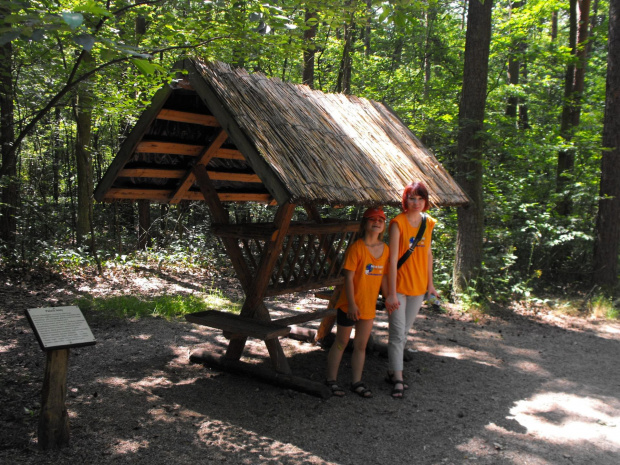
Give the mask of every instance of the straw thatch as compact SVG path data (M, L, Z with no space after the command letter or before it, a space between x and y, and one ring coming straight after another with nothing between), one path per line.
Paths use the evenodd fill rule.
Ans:
M143 198L160 201L173 198L183 177L181 171L190 170L198 154L163 153L161 141L170 141L205 148L214 141L220 124L229 136L222 147L226 150L238 150L243 156L235 159L214 157L208 159L207 169L222 200L264 200L269 196L277 202L342 205L399 204L403 187L413 180L423 180L428 187L433 205L466 205L468 198L437 160L390 109L381 103L343 94L326 94L302 85L295 85L257 73L251 74L218 62L208 63L194 58L183 62L188 82L163 94L133 131L141 134L130 136L97 190L96 196L99 200L115 198ZM203 115L214 115L217 121L215 126L189 124L178 121L161 120L161 108L171 108ZM131 166L146 168L156 166L178 169L174 177L150 177L152 170L140 177L138 170L126 171ZM177 198L199 199L197 186L191 185L185 194L177 194ZM156 152L150 153L143 141L160 141ZM243 181L239 174L255 175ZM225 176L223 172L236 173L237 177Z

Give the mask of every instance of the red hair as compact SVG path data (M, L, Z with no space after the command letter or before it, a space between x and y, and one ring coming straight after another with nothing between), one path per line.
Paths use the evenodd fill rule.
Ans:
M402 209L405 213L407 210L407 197L409 196L416 195L421 197L424 199L425 203L424 207L422 211L425 212L430 208L429 195L428 191L425 185L421 181L411 183L406 186L403 192L402 199Z

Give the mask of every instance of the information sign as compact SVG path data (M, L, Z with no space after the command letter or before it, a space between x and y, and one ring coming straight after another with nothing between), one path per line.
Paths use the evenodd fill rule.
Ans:
M44 351L92 345L96 343L95 338L90 329L79 307L75 306L66 306L62 307L35 308L26 310L27 317L41 347Z

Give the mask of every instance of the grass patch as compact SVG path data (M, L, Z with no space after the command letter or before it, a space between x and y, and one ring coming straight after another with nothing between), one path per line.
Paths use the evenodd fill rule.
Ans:
M214 309L236 313L240 312L241 303L234 303L224 297L221 291L211 290L204 296L192 294L163 295L152 298L147 298L139 296L123 296L101 297L94 298L90 297L79 298L76 303L81 309L93 311L103 316L126 318L139 318L151 316L156 316L171 319L185 315L210 309Z

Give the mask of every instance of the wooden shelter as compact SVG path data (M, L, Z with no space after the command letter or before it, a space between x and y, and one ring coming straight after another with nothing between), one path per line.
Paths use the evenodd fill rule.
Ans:
M330 330L333 319L330 312L344 278L341 274L344 252L357 231L359 223L338 221L321 217L318 205L355 206L399 205L404 186L413 180L423 180L429 189L431 203L437 206L458 206L468 203L467 196L434 157L391 110L381 103L352 96L325 93L231 67L222 63L187 58L179 66L179 78L159 90L130 133L95 191L95 200L140 199L173 204L184 200L205 201L210 209L213 232L221 237L246 296L240 317L212 311L187 316L187 320L223 329L231 338L225 357L216 363L237 368L248 336L265 340L276 374L292 386L323 395L325 387L309 385L292 375L278 338L290 333L290 325L324 317L319 336ZM330 286L336 289L326 310L273 321L264 303L266 297ZM278 206L272 222L235 223L224 206L228 203L260 202ZM292 221L297 205L307 213L303 221Z

